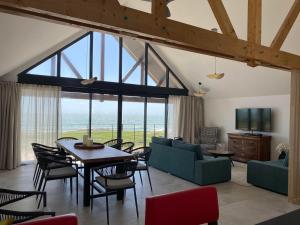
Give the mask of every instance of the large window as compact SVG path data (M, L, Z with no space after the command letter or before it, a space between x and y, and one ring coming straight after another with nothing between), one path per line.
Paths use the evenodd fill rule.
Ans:
M74 137L82 140L83 135L88 134L89 130L89 94L75 93L65 92L61 101L61 110L62 116L61 114L62 137Z
M165 103L169 95L187 95L188 91L151 45L128 37L119 37L105 33L89 32L23 72L19 76L19 81L23 83L49 85L54 86L60 85L63 92L61 103L61 120L57 126L62 128L62 136L66 137L70 136L82 139L83 134L90 134L95 141L102 142L112 139L121 138L125 141L134 142L136 147L150 144L151 136L165 136L165 115ZM87 85L78 79L88 79L97 76L97 81Z
M122 110L123 108L122 117L122 137L123 141L128 142L134 142L137 148L144 145L144 110L145 98L137 97L132 97L124 96L123 99L123 105Z
M147 101L147 140L146 145L149 145L153 136L160 137L164 137L165 135L165 99L152 98L148 98Z
M112 139L116 139L117 138L117 134L118 106L118 96L108 95L93 94L92 109L92 119L91 123L92 129L91 134L94 141L102 143Z

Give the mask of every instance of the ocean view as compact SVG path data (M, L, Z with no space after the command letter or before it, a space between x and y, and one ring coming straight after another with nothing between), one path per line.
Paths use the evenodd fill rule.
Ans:
M63 113L62 118L62 131L65 132L80 130L87 130L89 121L88 114L84 113ZM106 114L98 115L96 114L92 116L92 130L116 130L117 126L117 119L115 115L110 114ZM123 115L123 130L131 131L135 130L136 131L143 131L144 127L143 114L132 114L130 115ZM156 131L160 131L164 130L164 116L160 115L148 115L147 120L147 131L151 131L155 129Z

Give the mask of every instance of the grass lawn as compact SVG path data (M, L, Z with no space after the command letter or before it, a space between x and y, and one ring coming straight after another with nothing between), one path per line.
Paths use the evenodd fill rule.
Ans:
M124 142L133 142L135 143L135 147L138 147L143 146L143 142L144 132L142 131L123 131L122 138ZM99 142L102 143L112 139L114 139L118 136L116 131L112 132L111 130L93 130L92 133L92 137L95 142ZM82 139L83 135L87 134L86 130L78 130L76 131L70 131L64 132L62 133L62 137L74 137L80 139ZM148 146L150 142L152 137L155 136L164 136L164 131L156 131L154 136L154 131L150 131L152 132L147 132L147 144Z

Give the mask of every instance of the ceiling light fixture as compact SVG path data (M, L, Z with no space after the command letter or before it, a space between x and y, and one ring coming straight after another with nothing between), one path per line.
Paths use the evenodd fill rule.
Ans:
M199 87L199 91L194 93L194 96L198 97L202 97L207 94L206 92L202 91L201 85L203 84L200 82L198 83Z
M90 85L93 84L96 80L97 82L97 77L93 77L93 78L82 80L81 83L83 85Z
M217 71L217 59L218 58L214 57L214 73L210 74L209 74L206 76L210 79L221 79L226 75L223 73L219 73L215 72ZM217 32L218 32L217 28L214 28L210 31Z

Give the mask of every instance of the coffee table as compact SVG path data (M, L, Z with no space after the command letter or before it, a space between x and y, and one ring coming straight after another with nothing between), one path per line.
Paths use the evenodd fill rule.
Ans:
M208 153L215 157L215 158L220 157L228 157L231 161L233 167L234 165L233 160L230 158L235 155L235 153L231 151L221 150L208 150Z

